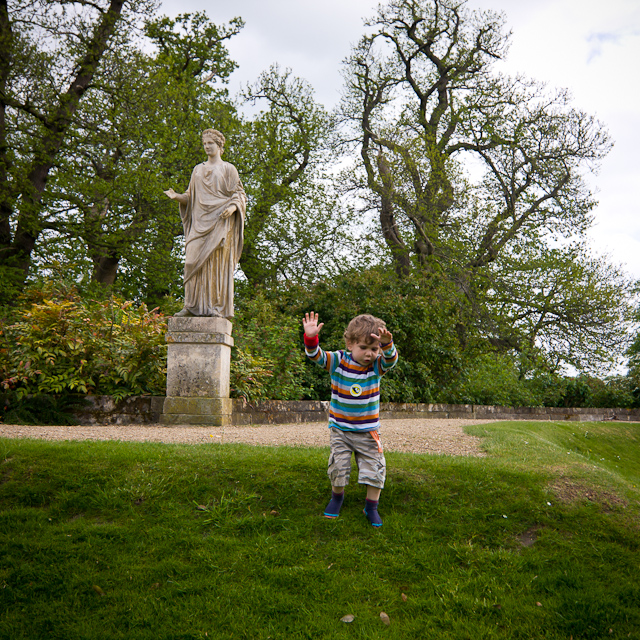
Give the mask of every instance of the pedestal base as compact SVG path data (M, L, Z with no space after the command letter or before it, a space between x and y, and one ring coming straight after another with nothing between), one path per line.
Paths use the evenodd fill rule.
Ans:
M225 426L231 424L232 418L232 400L228 398L204 398L166 397L161 418L161 423L167 425L198 425Z
M231 337L232 324L223 318L187 317L171 317L168 322L168 330L166 338L168 345L167 378L167 396L164 403L161 423L169 425L202 425L223 426L231 423L232 409L232 402L229 395L230 351L234 341Z

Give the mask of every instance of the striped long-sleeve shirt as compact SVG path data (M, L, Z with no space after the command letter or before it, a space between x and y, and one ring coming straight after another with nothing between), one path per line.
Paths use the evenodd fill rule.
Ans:
M358 364L347 351L325 352L319 345L319 337L311 338L305 337L305 350L308 357L329 372L331 377L331 396L329 416L329 427L334 427L346 431L375 431L379 429L380 383L381 377L397 364L398 354L393 342L382 346L382 352L371 365L365 366Z

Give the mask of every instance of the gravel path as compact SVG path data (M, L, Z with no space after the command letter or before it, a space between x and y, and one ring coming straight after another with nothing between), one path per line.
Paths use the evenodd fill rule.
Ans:
M205 443L243 443L262 446L289 446L322 447L328 446L328 431L326 422L296 424L213 427L168 427L160 425L94 426L42 426L0 425L0 438L31 438L53 440L100 440L137 441L192 444ZM383 421L381 431L382 442L386 451L394 451L467 456L482 456L481 439L464 433L463 426L493 422L488 420L440 419L399 419Z

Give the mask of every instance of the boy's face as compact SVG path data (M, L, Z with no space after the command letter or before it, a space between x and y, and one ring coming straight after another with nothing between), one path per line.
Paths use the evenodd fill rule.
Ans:
M374 362L378 355L380 348L379 343L373 340L369 341L363 339L359 339L352 342L347 342L347 348L356 362L362 366L368 366Z

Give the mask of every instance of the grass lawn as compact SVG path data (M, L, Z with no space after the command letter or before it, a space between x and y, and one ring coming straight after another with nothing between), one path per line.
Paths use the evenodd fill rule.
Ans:
M243 445L167 445L152 443L84 442L55 443L32 440L0 440L0 639L9 639L276 639L319 638L521 639L640 638L640 424L511 422L471 427L468 432L482 437L487 457L469 458L387 453L388 479L379 508L385 524L380 530L370 526L362 513L364 487L350 486L339 519L330 521L320 516L329 496L326 463L328 449L256 448ZM391 624L384 624L379 613L386 612Z

